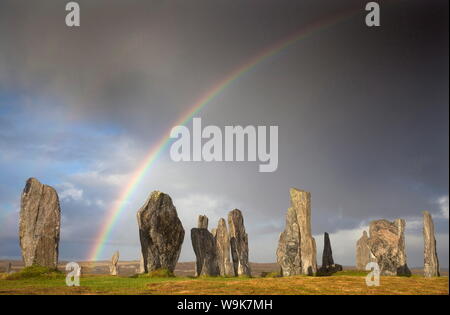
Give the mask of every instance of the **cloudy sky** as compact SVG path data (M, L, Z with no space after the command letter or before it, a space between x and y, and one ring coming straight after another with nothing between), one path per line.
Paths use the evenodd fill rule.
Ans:
M20 258L17 231L21 192L28 177L35 177L58 190L62 209L60 259L81 260L86 258L106 217L148 152L198 98L239 66L282 39L312 23L319 23L305 38L260 63L226 88L197 114L205 125L279 125L279 163L276 173L259 173L256 162L173 162L165 150L128 200L106 243L101 258L109 258L114 250L120 250L122 259L136 259L139 254L139 241L135 214L152 190L161 190L171 195L187 234L179 261L192 261L194 257L189 235L200 213L208 215L211 226L235 207L243 211L250 244L250 260L273 263L279 234L284 228L284 217L289 204L289 187L295 187L312 192L312 228L318 244L318 257L320 262L324 232L330 232L335 262L353 266L356 241L371 220L403 218L407 221L407 251L410 266L423 266L422 211L426 209L432 213L436 225L438 252L442 267L449 267L449 183L448 2L444 0L420 1L381 1L381 27L369 29L364 22L366 1L266 0L113 1L78 1L81 8L81 27L72 29L65 26L65 1L42 1L0 0L0 258ZM338 23L323 28L319 21L342 14L346 17Z

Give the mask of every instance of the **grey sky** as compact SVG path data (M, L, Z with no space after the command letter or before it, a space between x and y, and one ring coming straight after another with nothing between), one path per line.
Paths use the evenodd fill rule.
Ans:
M438 248L442 266L448 266L449 99L448 94L448 1L391 1L382 4L382 26L375 30L364 25L364 1L221 1L215 0L163 1L122 1L81 1L81 27L75 30L65 27L65 3L60 1L1 1L0 5L0 213L0 257L20 257L17 236L17 215L20 193L27 177L34 176L58 189L62 202L63 219L61 259L81 259L85 257L105 216L148 151L197 98L238 66L293 32L334 12L345 12L360 7L362 11L330 27L317 30L291 47L264 61L230 85L198 114L204 125L279 125L279 167L275 173L258 173L257 163L173 163L165 151L127 203L105 249L104 259L118 248L125 259L137 258L138 240L135 213L152 190L158 189L171 195L186 230L193 228L198 214L208 214L212 225L234 208L243 210L250 241L250 259L254 261L274 261L278 236L284 227L284 216L289 205L289 187L297 187L311 192L313 200L312 231L317 237L320 258L323 232L329 232L337 263L353 265L354 246L362 228L374 219L407 219L407 248L411 266L422 266L421 211L427 209L433 214L438 234ZM190 260L194 257L190 239L186 237L180 260Z

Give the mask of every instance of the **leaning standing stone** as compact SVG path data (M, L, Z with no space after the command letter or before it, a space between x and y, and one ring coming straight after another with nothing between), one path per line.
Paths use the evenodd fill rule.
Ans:
M145 272L163 268L173 272L179 257L184 237L184 230L175 208L169 195L163 193L158 191L153 191L145 203L137 213L137 217L142 254L143 255Z
M119 254L120 256L119 251L116 251L112 257L111 261L110 270L110 274L114 276L118 275L118 268Z
M236 208L229 213L228 218L229 231L230 235L231 254L233 263L234 273L235 275L240 276L242 275L251 276L251 271L250 269L248 255L249 255L248 244L248 236L245 231L244 220L241 211Z
M38 265L56 269L58 262L58 253L60 234L60 217L61 213L58 195L54 188L41 184L36 178L30 178L27 181L21 197L21 206L19 222L19 238L23 259L26 267L33 265Z
M295 211L293 208L289 208L286 215L286 226L284 231L280 234L278 246L276 254L277 256L277 262L281 269L281 274L284 276L289 276L300 275L301 273L300 242L300 237L299 228L297 222L297 216Z
M424 227L423 225L424 249L424 277L436 277L440 276L439 267L439 262L437 254L436 245L435 233L434 229L434 225L431 214L427 211L423 212Z

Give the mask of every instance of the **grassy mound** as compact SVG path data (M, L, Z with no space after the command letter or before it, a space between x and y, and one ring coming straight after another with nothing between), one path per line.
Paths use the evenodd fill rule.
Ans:
M61 272L55 269L50 268L36 265L32 265L34 266L26 267L18 272L7 275L5 279L8 280L15 280L35 278L39 278L52 279L62 277L63 275Z

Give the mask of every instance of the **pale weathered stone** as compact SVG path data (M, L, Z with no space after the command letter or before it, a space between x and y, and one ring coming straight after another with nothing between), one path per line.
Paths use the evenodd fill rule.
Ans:
M380 268L381 275L404 275L409 276L411 273L407 265L407 260L404 233L406 222L401 219L396 219L393 223L386 220L379 220L370 222L368 244L371 252L374 256Z
M233 209L228 215L228 220L230 240L232 260L234 272L235 275L240 276L244 275L251 276L251 272L248 255L249 255L248 244L248 236L245 231L244 220L241 211L237 209Z
M52 187L41 184L36 178L30 178L27 181L21 197L21 207L19 221L19 235L20 245L25 266L38 265L56 269L58 262L58 254L60 234L60 219L61 213L58 195L56 191Z
M329 234L326 231L324 234L324 246L322 258L322 265L319 271L323 274L332 274L336 272L341 271L343 270L342 265L336 264L334 262Z
M217 258L220 274L222 276L234 276L234 270L231 263L230 254L230 239L229 234L227 228L225 219L221 218L218 223L217 229L212 229L215 231L212 233L216 240Z
M145 273L145 268L144 259L142 255L142 251L141 253L141 257L140 259L138 273L141 274Z
M185 233L181 222L178 217L176 209L169 195L163 193L158 191L153 191L141 209L137 212L137 216L142 253L144 261L144 268L146 273L158 269L167 269L173 273L179 257Z
M199 215L198 220L198 228L201 228L208 229L208 217L205 215Z
M219 269L217 261L217 252L215 238L207 229L203 228L192 228L191 231L191 236L192 244L196 257L196 276L219 276Z
M433 220L431 215L428 211L424 211L423 214L424 225L423 226L424 248L424 277L436 277L440 276L439 266L439 262L437 254L436 245L434 226Z
M280 234L278 247L277 250L277 261L281 269L281 274L284 276L301 275L300 242L300 235L299 228L297 222L297 216L294 208L289 208L286 215L286 226L284 231Z
M118 265L119 258L120 254L119 251L116 251L113 255L111 261L110 270L110 274L114 276L118 275L119 274Z
M294 275L298 274L313 275L317 273L316 248L316 244L311 232L311 194L308 192L293 188L290 190L291 204L286 219L286 230L280 235L279 244L277 251L277 260L280 265L282 274L285 275Z
M356 247L356 268L359 270L365 270L366 266L369 262L374 261L376 260L372 254L371 253L368 242L369 237L366 231L363 231L363 235L361 237L357 242Z

